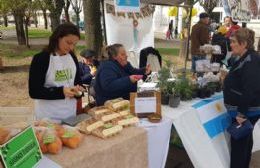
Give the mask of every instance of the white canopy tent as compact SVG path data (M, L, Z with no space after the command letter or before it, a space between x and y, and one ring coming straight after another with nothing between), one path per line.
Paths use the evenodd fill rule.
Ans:
M119 15L112 12L114 15L108 14L107 4L113 5L115 1L111 0L104 0L103 7L105 8L103 14L104 12L104 18L105 38L107 44L120 43L124 44L126 49L131 52L129 54L129 58L135 61L130 61L134 66L138 67L138 60L139 60L138 56L141 49L150 46L154 47L154 35L152 27L152 15L148 17L143 17L139 22L138 18L138 27L135 31L132 24L132 18L123 17ZM183 6L181 4L188 0L140 0L141 4L141 8L148 4L168 6ZM138 33L137 35L132 32L137 31ZM186 5L185 7L190 7Z

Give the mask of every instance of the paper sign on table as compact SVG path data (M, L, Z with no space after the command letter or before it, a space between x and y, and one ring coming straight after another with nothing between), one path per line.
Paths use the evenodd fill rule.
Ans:
M156 97L144 97L140 98L136 98L135 101L135 112L138 113L155 113L156 111Z

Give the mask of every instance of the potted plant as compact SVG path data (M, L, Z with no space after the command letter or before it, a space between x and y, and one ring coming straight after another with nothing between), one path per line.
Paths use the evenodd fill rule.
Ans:
M176 84L175 89L179 90L181 100L185 101L187 100L191 100L192 98L192 87L189 80L185 77L182 77L178 79Z
M181 98L180 97L180 92L179 88L181 88L177 86L178 84L178 82L174 83L174 85L171 90L171 94L169 96L169 106L172 107L178 107L180 103Z
M161 92L161 103L164 105L168 105L169 101L169 95L171 91L171 87L172 83L167 80L171 77L171 70L170 72L171 63L170 61L166 61L166 67L162 67L160 71L158 73L158 81L157 88L158 86Z

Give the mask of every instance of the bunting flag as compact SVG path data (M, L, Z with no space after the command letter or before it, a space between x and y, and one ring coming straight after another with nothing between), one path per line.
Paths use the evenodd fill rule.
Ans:
M116 12L115 7L116 6L106 3L106 11L108 14L112 14L114 16L126 18L127 17L133 19L138 19L151 16L154 12L155 10L155 6L147 5L141 8L140 12Z
M115 10L114 5L113 5L106 3L106 9L107 13L111 13L111 14L115 15Z
M117 12L117 16L120 17L124 17L125 18L126 17L126 13L122 12Z
M224 105L223 96L222 94L221 94L208 99L204 99L193 105L192 107L196 109L197 112L201 122L205 130L211 139L215 137L226 130L226 129L231 123L231 119L229 115L228 116L227 111Z
M140 0L114 0L115 2L116 11L125 12L136 12L140 11Z

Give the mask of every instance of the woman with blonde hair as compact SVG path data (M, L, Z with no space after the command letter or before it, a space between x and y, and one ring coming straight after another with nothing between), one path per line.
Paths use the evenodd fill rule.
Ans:
M243 127L243 123L248 123L248 120L254 126L259 118L260 114L260 75L257 73L260 72L260 58L258 53L254 49L254 37L255 33L251 30L246 28L241 28L233 33L230 38L231 44L232 53L238 57L231 68L224 82L224 101L228 112L232 118L232 124L237 124ZM252 131L248 131L244 136L238 139L231 135L231 168L248 168L250 163L252 149L253 143L253 138Z

